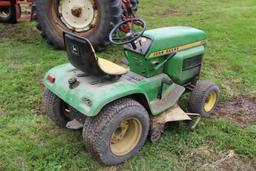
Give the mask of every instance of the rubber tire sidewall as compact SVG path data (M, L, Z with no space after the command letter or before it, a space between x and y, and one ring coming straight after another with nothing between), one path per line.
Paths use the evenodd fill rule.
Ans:
M71 121L70 120L69 118L64 115L62 107L63 107L63 100L62 100L48 89L45 89L44 94L43 102L45 109L46 113L52 121L56 123L58 126L63 128L66 127L67 122Z
M70 111L70 117L69 118L73 120L74 119L75 119L82 124L84 124L85 120L86 120L87 116L83 114L71 106L69 107Z
M144 145L146 141L149 132L150 122L148 114L146 110L143 106L131 106L133 107L129 107L120 109L117 113L113 114L113 118L101 129L99 128L95 128L96 132L92 136L93 137L91 143L92 146L86 147L88 151L97 159L103 164L108 166L112 165L116 165L121 163L129 159L138 153ZM122 156L117 156L111 152L110 142L112 134L121 122L131 117L135 118L139 120L142 126L142 132L141 137L136 147L131 151L127 154ZM95 118L91 118L85 122L85 126L83 132L83 136L85 141L87 141L86 139L88 134L92 134L94 133L88 132L90 133L86 132L94 129L90 128L92 129L86 129L91 126L95 125L95 127L101 127L100 123L95 124L94 121ZM104 113L104 108L102 113L101 111L97 117L101 117L101 115L103 115L108 118L107 113ZM97 134L99 134L102 136L97 136ZM89 148L90 148L93 147L93 149L88 149Z
M99 24L95 30L94 32L90 32L90 34L86 33L87 32L81 33L76 33L79 35L88 38L94 47L97 51L103 50L109 42L108 39L108 35L112 28L114 24L117 24L121 19L121 4L119 4L119 7L113 7L109 1L101 0L97 0L98 7L101 15L99 18ZM42 36L47 38L48 42L58 49L64 49L63 32L64 31L72 31L67 28L60 27L63 29L61 31L57 31L56 26L53 25L54 21L51 21L49 3L53 2L53 0L36 0L36 5L37 5L36 9L38 26L42 33ZM117 0L111 0L113 5L115 2L122 3Z

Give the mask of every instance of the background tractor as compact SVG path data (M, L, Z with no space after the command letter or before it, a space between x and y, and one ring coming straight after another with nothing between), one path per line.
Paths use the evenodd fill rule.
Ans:
M1 0L0 3L0 23L13 23L13 24L17 22L21 17L22 11L23 13L32 14L28 16L30 21L32 19L32 15L34 10L35 9L30 7L35 5L32 2L32 0ZM22 10L22 5L29 7L31 8L23 8ZM31 10L32 8L32 12Z
M108 36L110 31L116 24L122 20L133 18L135 17L135 12L137 8L138 0L71 0L35 0L36 4L37 24L38 22L37 28L40 30L43 37L48 40L48 42L58 49L64 49L63 32L65 31L72 32L78 35L89 39L92 44L97 51L102 50L109 44ZM122 31L127 32L128 26L124 26Z

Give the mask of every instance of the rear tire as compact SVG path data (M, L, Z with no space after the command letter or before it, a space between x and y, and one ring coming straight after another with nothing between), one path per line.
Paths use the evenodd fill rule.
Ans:
M220 91L219 87L213 83L212 82L203 80L204 81L199 81L194 89L191 94L189 102L189 112L195 113L199 113L201 116L208 117L212 114L218 102Z
M16 7L14 6L10 6L12 7L0 7L0 22L3 23L10 23L14 24L17 23L16 14Z
M36 9L37 19L38 26L37 27L41 32L42 36L47 39L48 43L52 44L56 49L64 49L63 31L72 32L84 37L88 38L96 50L99 51L103 50L109 43L108 37L109 33L114 25L118 23L121 19L122 11L121 0L108 0L110 1L102 0L93 0L96 2L97 10L99 13L95 19L95 27L89 29L89 30L78 32L70 29L66 23L59 17L60 15L58 9L59 3L58 5L59 0L36 0L36 5L37 5ZM71 1L68 2L72 3Z
M48 89L45 89L44 94L43 103L46 110L46 113L50 118L52 120L60 127L64 128L69 121L71 120L68 116L70 112L70 109L68 105L62 100Z
M70 107L70 117L68 118L73 119L75 119L82 124L84 124L87 118L87 116L81 113L74 108L70 106L69 109Z
M102 111L95 117L87 119L84 126L83 132L83 136L86 148L97 160L105 165L116 165L121 163L129 159L140 151L143 146L147 138L149 130L150 122L148 114L145 108L140 104L138 102L131 99L120 99L104 107Z

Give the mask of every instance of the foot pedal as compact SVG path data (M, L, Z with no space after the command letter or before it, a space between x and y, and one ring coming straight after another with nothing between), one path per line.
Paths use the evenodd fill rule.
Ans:
M75 130L83 128L83 124L82 124L78 121L75 119L71 121L70 121L66 124L66 128Z
M166 110L171 107L169 106L174 106L177 102L185 90L185 88L181 86L174 83L173 83L169 89L165 92L162 99L160 100L155 101L151 103L151 106L154 112L155 111L161 112Z

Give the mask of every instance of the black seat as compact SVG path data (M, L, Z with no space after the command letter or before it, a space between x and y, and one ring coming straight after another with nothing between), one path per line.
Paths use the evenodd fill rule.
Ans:
M96 55L93 47L88 39L81 37L71 33L64 32L64 40L66 49L68 56L68 58L71 64L78 69L88 74L97 76L112 75L116 76L126 74L128 70L112 62L102 58L98 58Z

